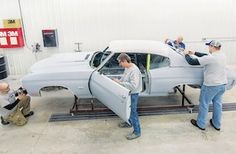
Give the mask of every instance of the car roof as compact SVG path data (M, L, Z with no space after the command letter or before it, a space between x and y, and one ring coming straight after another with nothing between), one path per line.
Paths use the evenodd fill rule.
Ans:
M164 43L159 41L145 40L114 40L116 41L111 41L109 45L109 50L113 52L118 52L133 53L131 52L149 53L162 55L167 57L169 56L169 52L171 49L168 45Z

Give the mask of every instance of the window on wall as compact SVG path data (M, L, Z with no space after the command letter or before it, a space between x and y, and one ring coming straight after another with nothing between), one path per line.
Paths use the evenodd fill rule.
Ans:
M170 61L168 57L161 56L159 55L151 54L150 63L150 69L154 69L158 68L167 67L170 65Z

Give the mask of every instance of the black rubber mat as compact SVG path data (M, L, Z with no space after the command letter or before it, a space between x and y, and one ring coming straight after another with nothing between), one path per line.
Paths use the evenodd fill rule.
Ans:
M102 119L109 118L117 116L116 114L110 111L106 111L108 112L89 112L87 113L85 112L77 114L65 113L52 114L49 120L49 122L66 121L81 120L98 119ZM174 114L180 114L193 113L197 113L198 111L198 107L196 104L193 108L189 107L179 107L161 108L156 108L148 110L139 111L139 116L161 115ZM225 103L222 108L224 112L225 111L235 111L236 109L236 103ZM212 105L210 105L209 110L209 112L212 112L213 109Z

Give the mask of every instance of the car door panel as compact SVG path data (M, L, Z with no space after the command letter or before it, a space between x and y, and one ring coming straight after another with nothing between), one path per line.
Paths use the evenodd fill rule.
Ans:
M104 75L99 73L100 72L95 71L92 75L90 80L89 83L90 89L92 93L93 97L94 96L105 105L120 117L120 118L129 123L128 118L129 120L130 114L130 106L131 104L130 91Z

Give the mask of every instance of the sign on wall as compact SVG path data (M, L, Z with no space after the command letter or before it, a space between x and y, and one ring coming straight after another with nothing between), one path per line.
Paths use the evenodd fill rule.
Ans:
M3 27L6 28L20 28L21 27L21 23L20 19L3 19Z
M0 48L16 48L23 47L24 45L24 41L23 37L22 28L0 28Z
M57 30L55 29L45 29L43 30L42 31L43 41L44 47L57 47L58 45L57 34Z

